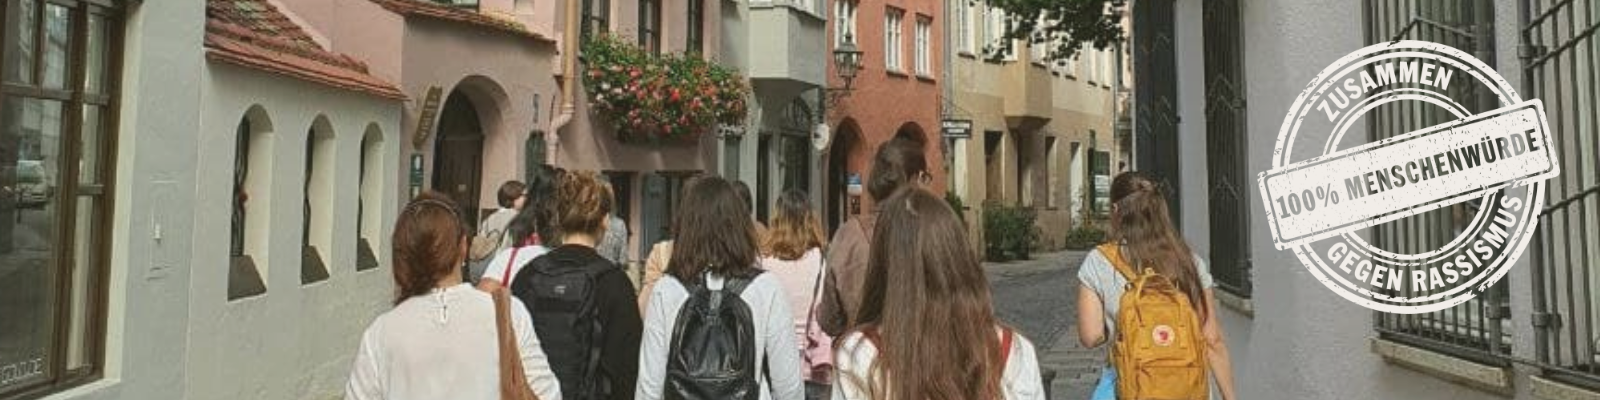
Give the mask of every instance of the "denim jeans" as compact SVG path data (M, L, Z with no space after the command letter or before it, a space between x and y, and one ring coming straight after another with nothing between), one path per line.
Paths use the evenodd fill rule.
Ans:
M1117 377L1115 369L1108 366L1103 368L1102 373L1095 390L1091 396L1091 400L1116 400L1116 381Z

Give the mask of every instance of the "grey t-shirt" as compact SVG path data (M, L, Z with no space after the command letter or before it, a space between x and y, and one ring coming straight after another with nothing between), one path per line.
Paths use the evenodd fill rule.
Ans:
M1078 272L1078 278L1083 284L1097 293L1104 306L1105 323L1108 338L1114 338L1117 313L1119 309L1120 300L1128 281L1118 273L1105 254L1097 248L1090 251L1084 260ZM1213 288L1215 284L1206 261L1197 254L1194 256L1200 282L1203 288Z

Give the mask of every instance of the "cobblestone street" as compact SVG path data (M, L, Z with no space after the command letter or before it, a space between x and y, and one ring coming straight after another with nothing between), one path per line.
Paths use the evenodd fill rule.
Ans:
M1048 383L1052 400L1074 400L1087 399L1098 377L1100 366L1105 363L1103 349L1084 349L1079 345L1076 330L1075 291L1077 287L1076 272L1086 252L1078 251L1035 254L1032 260L985 264L993 291L995 304L999 317L1029 338L1037 348L1041 370L1048 376L1054 371L1054 380Z

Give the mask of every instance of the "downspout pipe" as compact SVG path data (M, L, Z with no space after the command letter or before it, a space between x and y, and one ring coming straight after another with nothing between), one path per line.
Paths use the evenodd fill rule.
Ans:
M560 111L551 122L550 128L546 130L546 159L552 165L559 165L558 157L562 130L567 128L575 117L576 96L581 92L577 89L579 72L577 66L580 37L579 10L582 0L568 0L564 15L565 19L561 56L563 79Z

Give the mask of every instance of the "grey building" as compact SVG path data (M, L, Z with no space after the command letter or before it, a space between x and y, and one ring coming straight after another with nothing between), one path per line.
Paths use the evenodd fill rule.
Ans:
M1600 56L1600 10L1595 1L1494 1L1370 0L1200 1L1140 0L1133 2L1135 75L1134 168L1156 174L1167 183L1180 229L1213 268L1242 399L1600 399L1600 358L1595 327L1600 281L1600 185L1596 131L1600 78L1593 65ZM1563 174L1549 181L1533 242L1503 280L1476 299L1443 311L1403 316L1377 313L1338 296L1315 278L1291 251L1275 249L1256 186L1256 174L1271 168L1274 146L1289 106L1316 75L1336 60L1366 45L1400 39L1436 41L1474 55L1497 70L1522 97L1543 99ZM1367 229L1357 235L1379 247L1409 254L1440 245L1459 226L1458 205ZM1358 144L1445 121L1442 110L1416 107L1378 112L1351 126L1343 145ZM1451 99L1483 112L1482 93L1451 91Z

